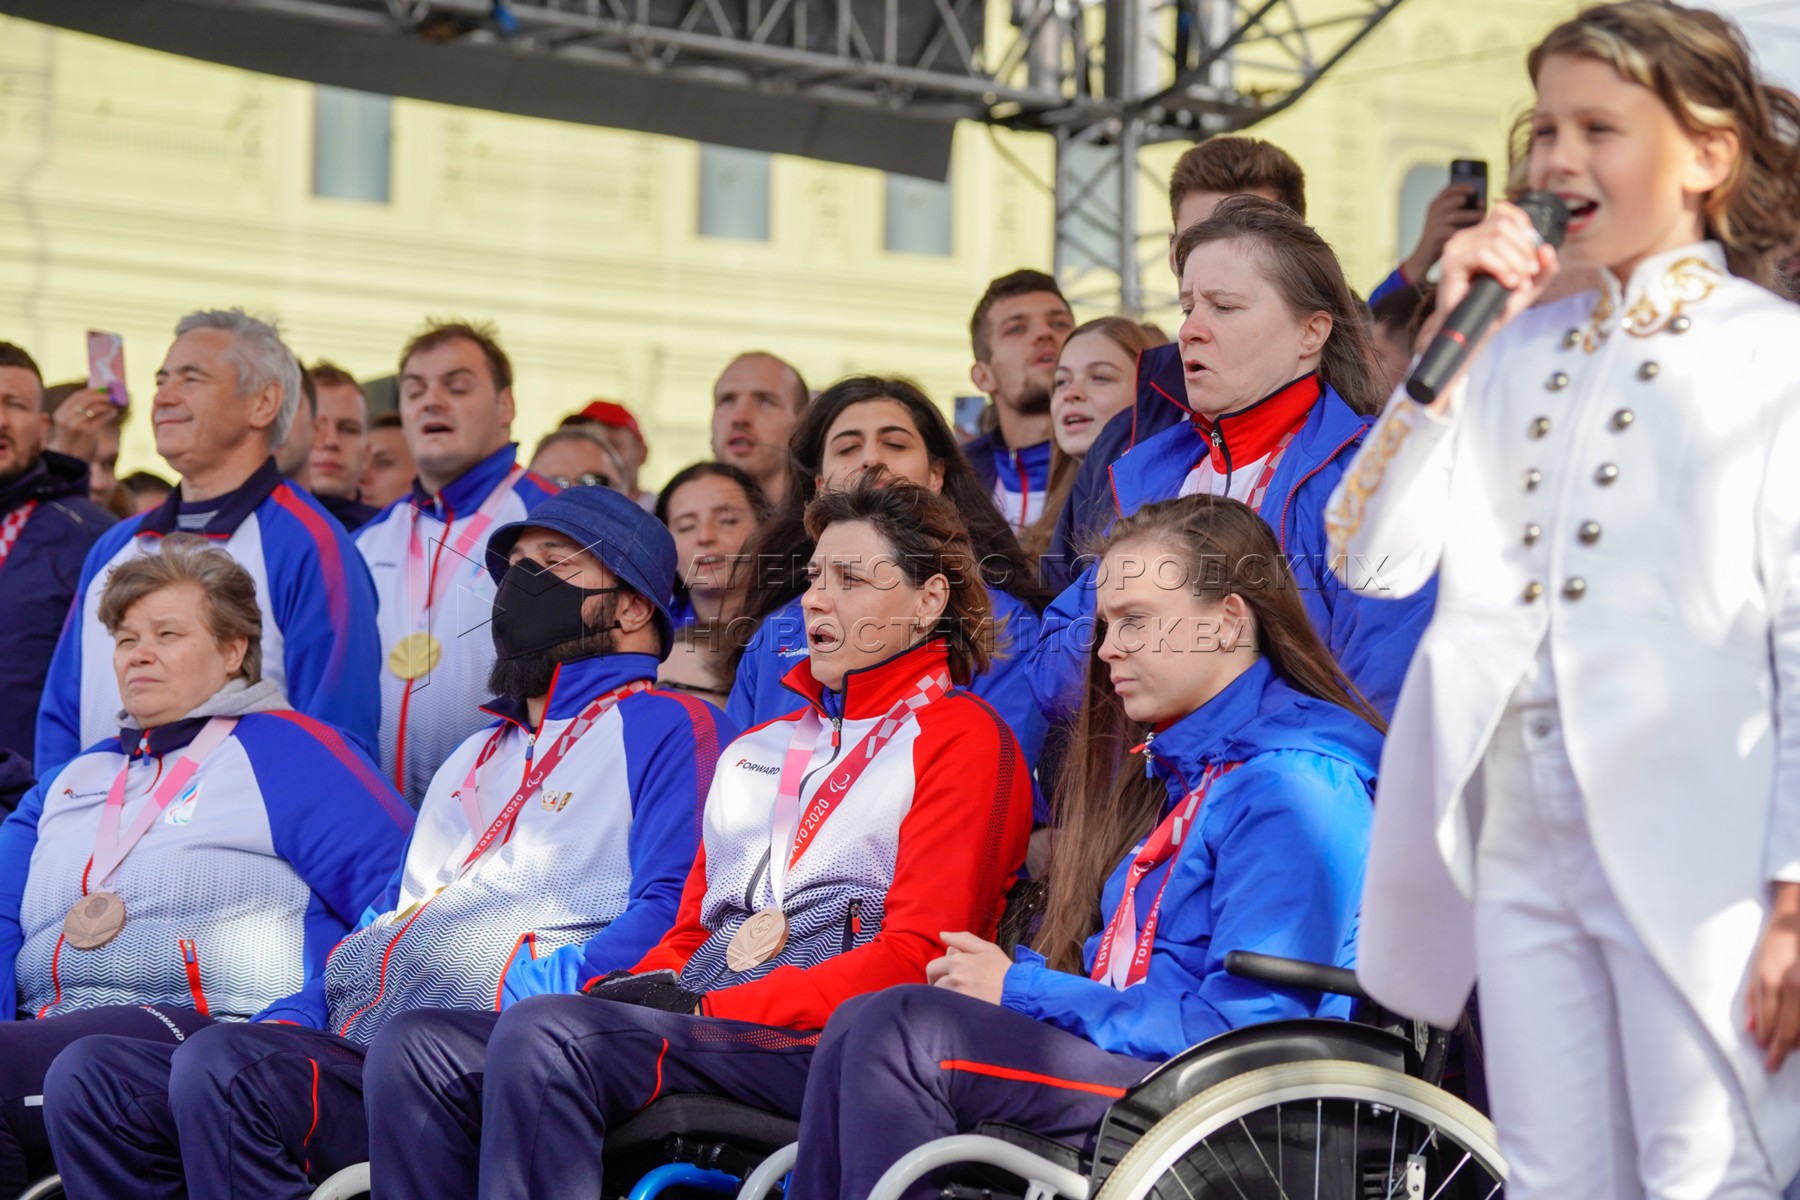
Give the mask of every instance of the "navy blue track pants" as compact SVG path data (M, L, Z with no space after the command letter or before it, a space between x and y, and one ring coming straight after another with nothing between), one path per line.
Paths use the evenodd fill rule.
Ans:
M802 1109L799 1155L787 1200L863 1200L887 1169L908 1152L936 1138L975 1131L984 1120L1005 1122L1089 1150L1100 1120L1113 1101L1151 1072L1156 1064L1104 1051L1085 1039L991 1003L923 985L893 987L846 1003L833 1014L815 1055ZM908 1192L908 1200L935 1200L940 1184L927 1182Z
M34 1179L54 1172L43 1107L47 1076L58 1055L80 1039L99 1034L114 1034L172 1046L213 1022L192 1009L161 1005L106 1006L38 1019L0 1023L0 1197L15 1196Z
M304 1200L325 1177L369 1157L362 1091L364 1048L324 1031L284 1024L213 1024L178 1046L126 1037L90 1037L58 1056L47 1080L45 1118L70 1200L103 1200L130 1195L135 1200Z
M437 1200L478 1194L482 1200L600 1196L604 1136L664 1094L718 1095L790 1117L798 1113L818 1035L736 1021L667 1013L578 995L544 995L523 1000L497 1018L493 1014L413 1012L394 1018L378 1035L370 1049L367 1100L374 1127L372 1166L374 1193L383 1200Z

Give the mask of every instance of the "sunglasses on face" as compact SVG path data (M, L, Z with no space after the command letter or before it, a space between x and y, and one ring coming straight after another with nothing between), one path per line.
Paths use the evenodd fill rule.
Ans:
M551 481L559 487L565 489L578 486L595 486L613 489L617 486L610 477L601 473L587 472L576 476L562 475L550 476Z

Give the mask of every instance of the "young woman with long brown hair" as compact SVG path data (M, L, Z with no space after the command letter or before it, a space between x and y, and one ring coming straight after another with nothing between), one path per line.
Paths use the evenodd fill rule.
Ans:
M1227 1029L1293 1016L1347 1017L1350 1001L1233 978L1222 967L1228 951L1245 950L1352 966L1382 721L1341 672L1313 629L1272 531L1245 505L1223 497L1197 496L1148 506L1118 524L1099 567L1097 649L1060 804L1064 829L1051 870L1051 900L1035 946L1013 959L977 934L946 933L947 953L927 968L934 987L898 987L842 1006L819 1045L802 1112L799 1159L788 1194L794 1200L859 1200L904 1153L930 1140L998 1119L1080 1145L1107 1106L1159 1062Z

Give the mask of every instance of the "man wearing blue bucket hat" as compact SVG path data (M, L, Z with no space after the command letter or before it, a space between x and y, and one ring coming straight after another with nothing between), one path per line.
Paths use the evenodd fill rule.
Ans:
M157 1054L127 1039L89 1039L53 1067L59 1082L46 1086L46 1120L75 1194L216 1197L302 1196L337 1169L371 1157L362 1093L366 1047L383 1026L429 1017L445 1021L479 1050L503 1006L524 995L577 990L585 979L636 963L673 924L718 754L739 732L712 705L653 685L657 664L670 651L676 550L668 531L621 493L582 486L548 497L525 519L494 530L485 563L498 588L493 608L492 723L455 749L430 783L407 854L384 896L314 972L307 987L243 1025L214 1025Z

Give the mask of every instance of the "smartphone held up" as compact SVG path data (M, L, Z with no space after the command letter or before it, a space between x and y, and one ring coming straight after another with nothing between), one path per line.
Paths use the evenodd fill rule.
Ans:
M1467 186L1473 190L1463 206L1467 209L1486 212L1488 200L1488 164L1485 160L1457 159L1450 163L1450 186Z
M129 407L129 395L125 381L122 335L114 332L89 330L87 334L88 374L88 388L103 393L110 403L119 408Z

